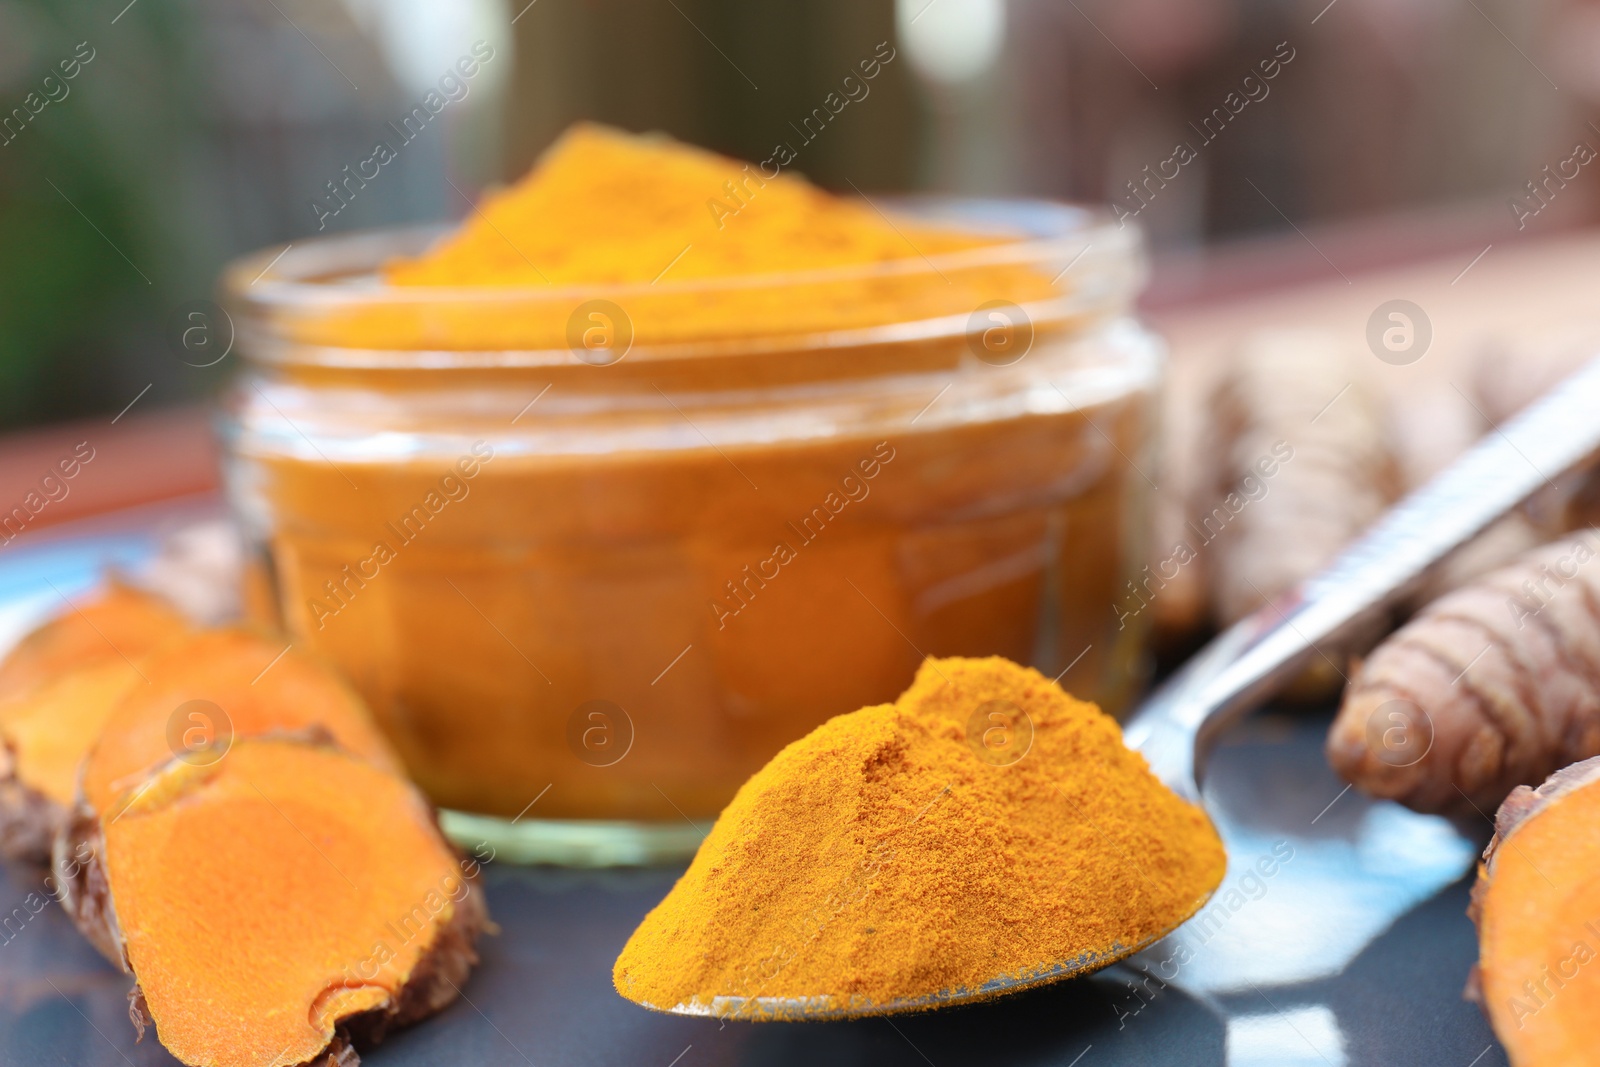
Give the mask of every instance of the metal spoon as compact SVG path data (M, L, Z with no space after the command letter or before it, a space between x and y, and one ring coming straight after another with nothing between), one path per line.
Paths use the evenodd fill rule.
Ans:
M1335 648L1350 653L1355 622L1394 604L1430 567L1541 489L1600 451L1600 361L1598 357L1504 427L1491 433L1425 486L1398 503L1324 571L1279 602L1267 605L1218 636L1142 703L1124 729L1125 742L1145 756L1155 774L1179 795L1199 805L1206 758L1220 734L1279 690L1313 658ZM900 1013L988 998L1103 967L1158 941L1168 930L1144 943L1058 962L1023 978L1000 976L975 986L857 1006L833 998L717 997L711 1005L676 1005L673 1013L747 1018L816 1019Z

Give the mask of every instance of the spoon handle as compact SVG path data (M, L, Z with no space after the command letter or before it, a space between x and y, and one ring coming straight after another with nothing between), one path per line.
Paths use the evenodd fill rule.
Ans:
M1434 479L1394 506L1327 568L1282 599L1264 606L1217 637L1142 704L1125 729L1126 742L1143 753L1160 779L1190 799L1198 799L1199 772L1217 734L1280 689L1312 660L1343 640L1340 651L1360 651L1348 647L1355 621L1393 604L1431 566L1541 489L1600 451L1600 360L1599 356L1503 427L1491 432Z

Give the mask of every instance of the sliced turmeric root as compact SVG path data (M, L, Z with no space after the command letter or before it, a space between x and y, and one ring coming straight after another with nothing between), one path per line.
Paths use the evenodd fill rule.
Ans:
M51 841L73 800L77 766L127 686L140 680L138 662L153 650L190 632L187 621L162 599L114 582L92 598L74 606L26 636L0 666L0 854L15 859L42 861L48 858Z
M1600 1043L1596 1043L1595 1018L1600 1009L1600 760L1597 756L1555 773L1538 789L1516 788L1498 811L1496 834L1485 853L1470 912L1479 928L1480 961L1469 991L1482 1004L1514 1067L1600 1065Z
M341 747L387 770L398 771L399 765L358 695L331 670L277 640L237 628L202 631L150 658L141 668L146 682L129 691L104 722L98 738L83 763L80 798L95 812L106 811L157 767L177 755L198 763L218 758L232 739L317 728L325 729Z
M80 819L70 829L58 856L88 857L58 867L66 906L91 940L137 979L131 1010L139 1027L152 1020L161 1043L183 1063L213 1067L285 1067L317 1061L351 1065L357 1048L436 1011L454 999L476 959L472 944L488 920L472 863L460 860L439 834L431 809L407 780L330 746L282 736L241 739L215 764L170 761L112 820Z
M93 598L73 606L22 639L0 665L0 698L16 695L79 668L113 660L126 664L147 654L189 629L189 623L177 610L158 597L114 581Z
M10 858L43 861L49 858L52 840L73 805L79 764L122 697L142 682L136 666L116 659L71 671L0 704L0 851Z

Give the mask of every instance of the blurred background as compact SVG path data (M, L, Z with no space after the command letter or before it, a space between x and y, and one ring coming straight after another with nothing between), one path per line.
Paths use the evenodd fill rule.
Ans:
M220 266L238 254L317 233L461 216L485 186L515 178L570 121L591 117L635 130L659 129L733 155L760 160L780 141L798 148L797 169L827 187L1035 195L1111 204L1144 225L1157 252L1151 308L1413 256L1529 240L1593 221L1597 172L1578 151L1600 140L1600 3L1572 0L819 0L793 5L684 0L0 0L0 430L138 407L131 419L213 393L232 361L204 369L178 358L184 306L210 296ZM335 199L332 185L370 157L379 140L400 146L376 178ZM876 54L882 73L851 97L842 80ZM450 71L467 54L483 60L470 80Z

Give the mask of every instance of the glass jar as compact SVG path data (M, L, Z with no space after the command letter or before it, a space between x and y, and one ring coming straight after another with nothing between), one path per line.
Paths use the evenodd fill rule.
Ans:
M829 271L600 289L408 289L381 285L373 271L389 257L420 252L438 231L384 232L300 243L235 263L223 283L247 366L229 400L227 481L234 508L264 560L292 639L336 663L364 694L416 780L437 803L512 834L522 857L611 863L688 849L740 784L781 748L831 716L895 698L924 656L999 655L1034 665L1078 695L1118 710L1139 680L1140 616L1117 609L1143 563L1160 344L1131 314L1144 269L1137 234L1080 209L1035 202L913 201L899 207L929 221L1007 234L998 246ZM741 309L686 320L682 309ZM892 296L897 321L872 322ZM1024 303L985 297L1025 292Z

